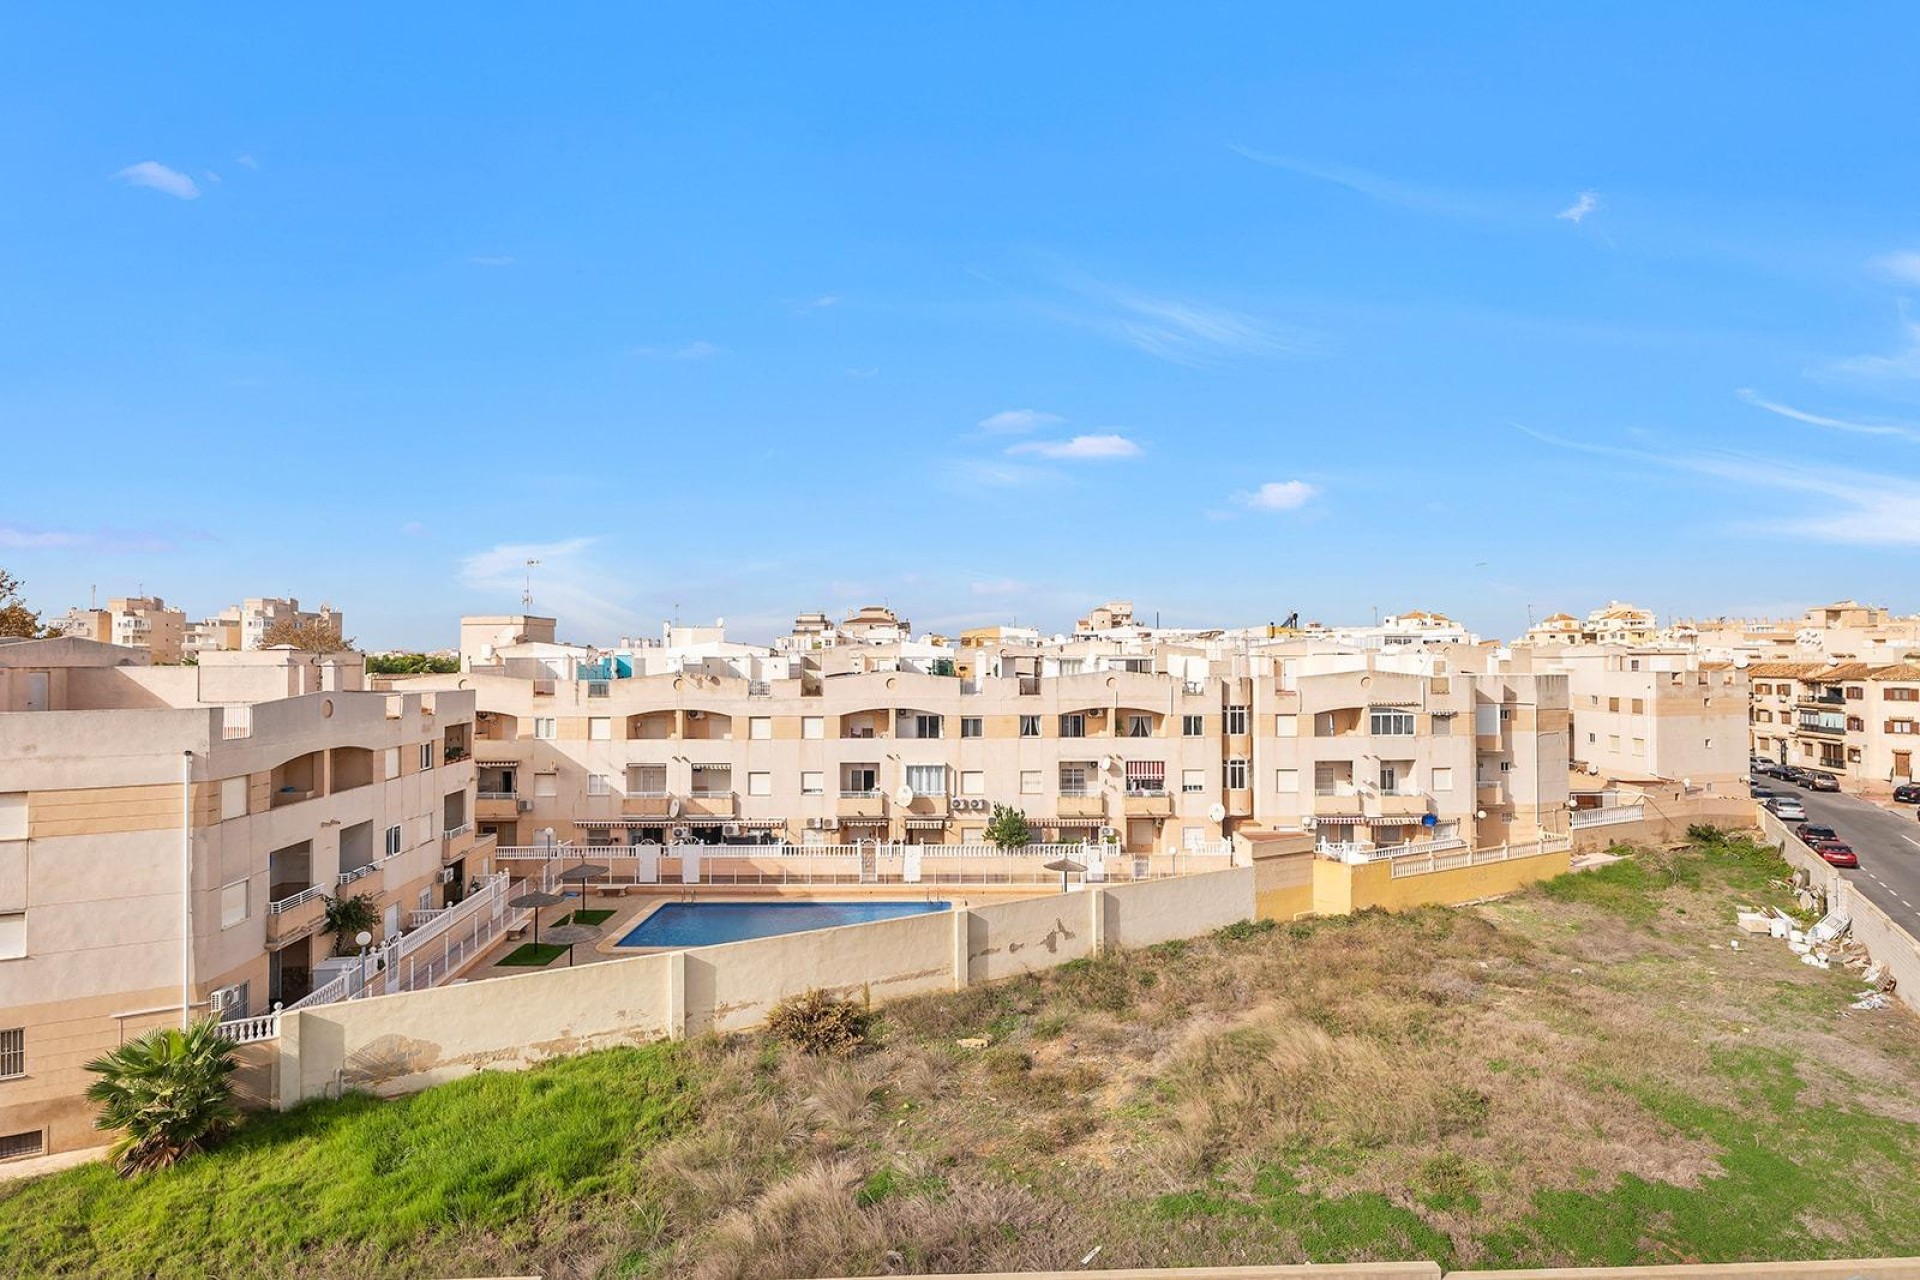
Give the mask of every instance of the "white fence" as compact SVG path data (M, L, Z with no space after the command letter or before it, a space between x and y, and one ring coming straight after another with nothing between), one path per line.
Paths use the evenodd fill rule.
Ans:
M1645 815L1644 804L1614 805L1585 809L1575 809L1570 816L1570 826L1574 829L1581 829L1642 821Z
M1403 855L1391 859L1390 875L1393 879L1567 851L1571 846L1570 836L1550 835L1535 841L1512 845L1506 844L1475 850L1460 848L1450 852Z

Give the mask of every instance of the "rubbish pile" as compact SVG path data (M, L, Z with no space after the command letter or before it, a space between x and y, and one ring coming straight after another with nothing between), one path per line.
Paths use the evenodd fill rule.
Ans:
M1894 990L1895 980L1873 961L1865 946L1852 938L1850 917L1838 911L1828 911L1817 923L1803 930L1793 918L1776 907L1759 910L1742 910L1737 913L1737 926L1747 934L1768 936L1786 941L1789 949L1806 965L1825 970L1837 964L1860 973L1868 989L1852 1007L1862 1009L1887 1008L1885 994Z

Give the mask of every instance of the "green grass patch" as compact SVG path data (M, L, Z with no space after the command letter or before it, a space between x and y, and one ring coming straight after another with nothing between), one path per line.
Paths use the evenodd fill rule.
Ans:
M551 922L550 926L570 923L591 926L601 925L615 913L610 909L580 909L562 917L557 921Z
M529 1247L546 1225L596 1203L609 1204L642 1194L639 1156L690 1123L681 1046L667 1044L583 1054L521 1073L484 1073L403 1099L384 1102L362 1094L251 1117L219 1151L158 1174L125 1182L97 1163L44 1179L0 1186L0 1275L120 1277L301 1274L390 1274L398 1268L375 1260L410 1258L409 1273L433 1269L428 1254L476 1233L492 1233L511 1246ZM353 1269L314 1261L314 1256L344 1247L363 1255L368 1265Z
M496 962L499 966L530 967L544 967L567 952L566 946L549 943L535 943L530 942L521 945Z
M1320 1263L1388 1258L1433 1260L1448 1268L1453 1263L1452 1241L1414 1211L1396 1205L1383 1195L1371 1192L1325 1197L1302 1190L1293 1174L1275 1166L1260 1170L1248 1195L1235 1195L1219 1187L1161 1197L1155 1205L1159 1217L1176 1222L1197 1217L1259 1220L1295 1238L1302 1254Z

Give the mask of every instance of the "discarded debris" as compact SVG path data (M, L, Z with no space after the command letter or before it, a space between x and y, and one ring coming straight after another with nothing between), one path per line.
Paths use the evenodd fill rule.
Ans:
M1888 996L1878 991L1871 991L1864 994L1852 1003L1849 1007L1856 1010L1873 1010L1884 1009L1890 1006L1891 1002Z
M956 1041L958 1047L966 1049L983 1049L990 1046L990 1037L975 1037L963 1038Z

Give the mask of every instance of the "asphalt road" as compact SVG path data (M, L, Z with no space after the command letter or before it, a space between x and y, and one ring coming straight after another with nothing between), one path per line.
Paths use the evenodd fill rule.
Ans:
M1800 798L1807 812L1807 821L1831 826L1855 850L1862 866L1839 871L1903 928L1920 937L1920 825L1914 805L1898 805L1888 809L1845 794L1812 792L1777 778L1758 779L1761 785L1777 793Z

